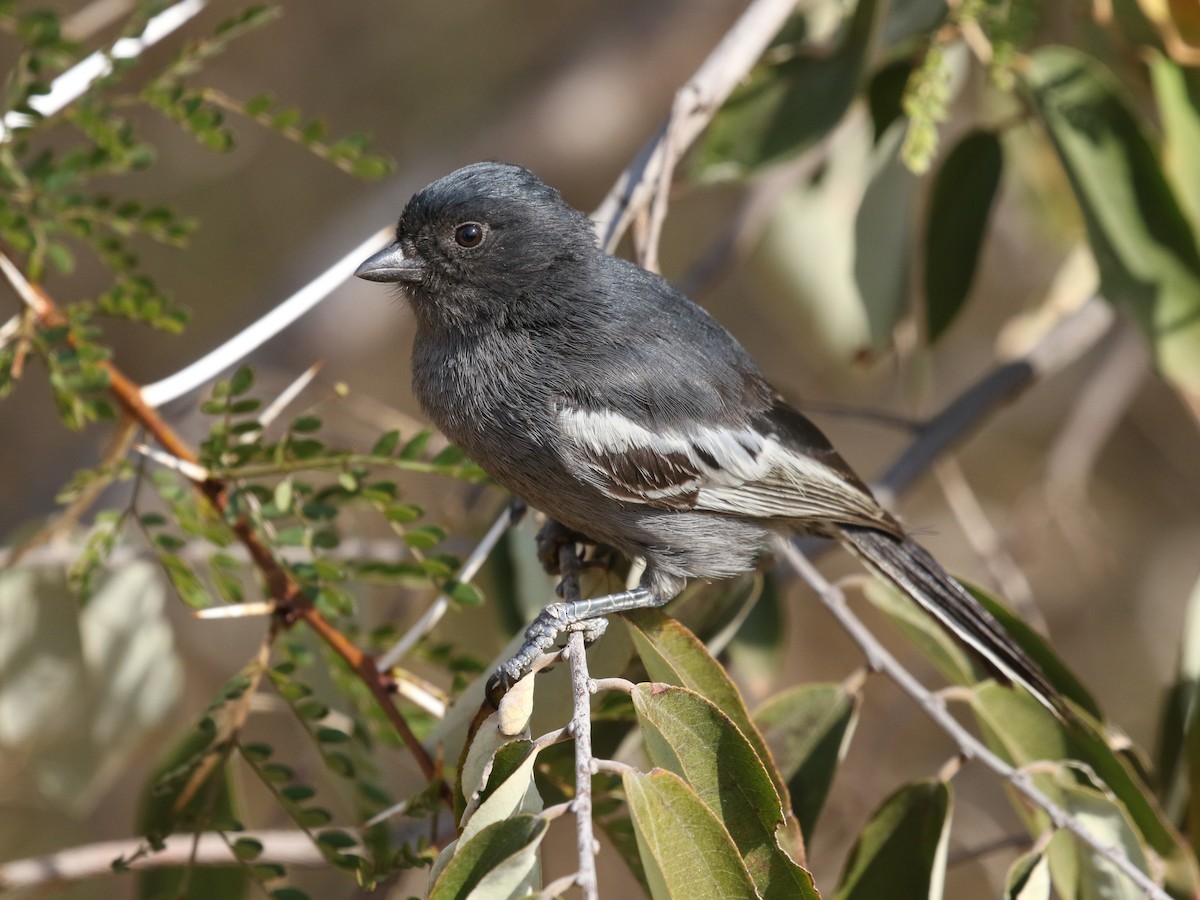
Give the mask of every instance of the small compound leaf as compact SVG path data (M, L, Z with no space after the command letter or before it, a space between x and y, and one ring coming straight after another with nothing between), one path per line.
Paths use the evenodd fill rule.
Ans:
M685 781L674 773L660 769L648 774L632 771L623 775L622 779L642 863L652 897L656 900L678 897L700 900L756 896L754 883L728 831Z
M767 700L753 715L774 758L780 773L787 781L794 811L806 841L811 842L816 822L838 768L848 748L857 720L860 703L859 697L837 684L805 684L788 689Z
M952 803L952 793L949 784L940 780L924 780L903 786L884 801L868 823L851 852L836 898L840 900L874 900L881 897L928 898L934 900L942 896Z
M494 822L467 839L462 838L455 844L453 854L436 876L429 893L429 900L465 900L470 897L480 900L484 898L520 896L535 886L539 873L537 850L548 826L547 821L532 814L521 814Z
M990 131L976 130L966 135L949 153L935 177L926 230L924 274L926 297L926 325L929 342L934 342L944 333L966 302L975 274L1002 172L1003 154L1000 139Z
M729 717L704 697L687 689L660 684L640 684L632 694L647 753L654 764L681 775L728 830L744 860L760 893L765 896L813 897L812 877L780 845L776 832L787 822L780 796L758 754Z

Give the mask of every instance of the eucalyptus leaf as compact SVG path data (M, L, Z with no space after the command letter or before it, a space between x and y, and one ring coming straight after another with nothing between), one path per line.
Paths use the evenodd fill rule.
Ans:
M648 774L631 770L622 776L622 785L627 799L642 863L652 897L659 900L685 896L692 900L701 900L756 896L754 883L728 831L685 781L673 772L658 770Z
M659 684L637 685L632 694L647 752L654 764L682 776L729 831L762 896L816 897L811 876L793 860L799 847L781 848L778 833L788 825L779 794L759 756L730 718L703 696L686 689Z
M992 209L999 186L1003 163L1003 153L999 138L992 132L977 129L963 137L946 157L935 178L925 231L924 279L926 298L926 328L930 342L936 341L946 330L964 306L973 282Z
M535 887L539 874L537 851L548 826L547 820L527 813L496 821L474 834L470 839L460 837L447 863L438 871L428 894L429 900L461 900L519 896Z
M1126 308L1146 333L1159 372L1178 390L1194 411L1200 411L1200 258L1194 234L1144 132L1116 78L1094 58L1067 47L1044 47L1032 53L1024 81L1070 180L1086 224L1090 244L1100 268L1102 290L1107 299Z
M838 768L848 748L858 717L860 697L838 684L806 684L790 688L771 698L755 711L754 719L771 751L781 776L786 779L795 813L806 841L810 843L816 822Z
M952 793L949 784L940 780L924 780L905 785L888 797L875 813L858 839L847 861L841 884L835 896L836 900L875 900L882 897L902 897L908 900L941 900L944 881L952 802Z

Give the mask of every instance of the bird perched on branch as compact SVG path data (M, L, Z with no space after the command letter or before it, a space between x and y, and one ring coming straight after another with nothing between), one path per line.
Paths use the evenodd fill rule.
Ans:
M693 578L721 579L750 569L773 531L833 538L936 617L947 629L980 654L1005 680L1019 681L1053 710L1062 702L1039 668L981 605L905 532L811 422L782 399L734 336L664 279L600 249L588 220L526 168L491 162L466 166L428 185L411 198L399 219L395 242L360 265L358 277L399 285L417 320L412 376L416 397L438 428L506 488L576 533L645 561L644 575L634 590L580 601L552 603L529 627L525 646L496 673L504 685L519 679L566 627L598 616L667 603Z

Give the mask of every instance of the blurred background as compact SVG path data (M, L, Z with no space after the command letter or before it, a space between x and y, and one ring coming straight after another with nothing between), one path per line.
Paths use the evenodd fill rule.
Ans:
M531 0L518 4L288 1L280 20L231 46L199 79L239 99L266 92L328 121L333 135L364 130L397 164L393 176L362 184L254 123L232 120L238 145L224 156L208 153L171 123L145 110L133 113L145 139L159 147L158 163L119 188L196 217L201 224L187 252L138 243L143 265L193 313L182 337L152 336L132 324L107 327L117 365L142 384L169 375L245 326L397 216L410 194L432 179L480 158L528 165L580 209L592 210L668 112L673 95L746 6L725 0ZM1200 434L1174 392L1152 375L1140 343L1118 324L1110 336L986 423L956 457L999 541L1023 576L1056 649L1137 745L1152 751L1164 688L1173 678L1186 605L1200 567ZM809 410L848 460L868 479L886 467L907 443L908 434L865 413L920 417L936 410L996 365L998 339L1020 315L1042 307L1083 227L1049 149L1018 131L1005 137L1006 167L968 307L929 355L912 353L912 329L899 326L899 355L873 335L862 312L839 305L836 267L848 252L863 181L877 164L850 127L841 130L825 164L828 190L818 201L789 187L725 265L703 276L706 255L744 209L746 186L678 184L663 234L662 269L732 330L789 398ZM9 859L134 833L138 795L157 759L262 639L262 621L198 622L171 596L144 614L157 659L145 663L164 691L122 740L67 739L61 724L40 732L11 687L0 692L0 857ZM386 427L411 430L422 417L408 389L412 321L405 307L377 285L350 282L251 357L261 394L269 397L317 361L323 369L301 403L317 404L339 442L366 447ZM880 797L907 779L935 774L954 749L909 700L879 677L868 681L864 715L809 852L818 885L835 882L851 842ZM0 529L8 546L56 512L55 495L75 470L97 464L107 436L104 427L69 433L56 420L43 370L33 365L0 408ZM856 649L802 586L784 579L787 636L782 683L841 679L862 663ZM897 507L950 570L995 588L995 571L969 542L936 477L929 475ZM951 858L1019 829L999 781L968 766L954 781L957 794ZM450 532L450 549L466 553L505 501L498 490L424 481L405 486ZM1006 850L951 865L947 897L995 895L1014 851ZM978 72L963 64L942 146L977 122L998 120ZM453 613L438 633L489 659L504 644L487 607ZM48 278L46 288L62 303L98 293L107 276L83 254L75 274ZM1065 428L1087 397L1101 423L1098 456L1062 446ZM865 604L867 621L928 684L939 677ZM201 433L194 396L169 405L164 413L192 440ZM602 896L616 896L626 877L614 852L601 855ZM184 32L203 35L239 6L216 0ZM127 896L128 882L110 878L70 890L64 896ZM930 176L913 177L902 211L915 217L928 201ZM907 271L900 293L914 292L919 276L881 251L880 278ZM54 621L25 622L9 609L0 636L40 628L53 635ZM549 839L548 869L559 850L569 866L574 837L564 828ZM313 896L352 896L343 880L314 877ZM409 619L416 607L383 595L371 599ZM1071 33L1069 14L1050 14L1046 34ZM833 553L822 562L831 574L851 573L854 565ZM151 68L171 58L175 38L147 54ZM871 267L875 250L860 233L856 265ZM421 892L424 876L414 874L393 896ZM750 707L763 698L759 684L744 683ZM18 311L10 296L0 300L0 318ZM64 14L103 5L63 2ZM130 567L130 585L154 572ZM897 4L919 19L925 4ZM350 388L345 400L332 399L337 382ZM55 678L51 653L41 677Z

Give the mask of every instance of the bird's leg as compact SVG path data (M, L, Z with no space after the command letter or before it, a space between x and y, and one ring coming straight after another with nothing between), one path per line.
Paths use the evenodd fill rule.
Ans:
M553 519L547 519L536 535L537 556L544 570L550 575L560 575L563 571L560 561L563 548L571 548L572 552L577 544L593 548L590 556L583 564L587 566L593 565L606 569L611 569L617 552L605 545L598 544L585 535L567 527ZM561 582L558 588L559 596L564 596Z
M647 587L640 586L632 590L585 599L576 599L552 603L545 608L527 629L525 642L517 653L500 667L489 682L488 689L489 695L502 694L528 672L537 658L554 646L560 634L575 627L583 627L587 640L593 640L603 633L606 623L602 617L643 608L662 606L670 598L662 599Z

